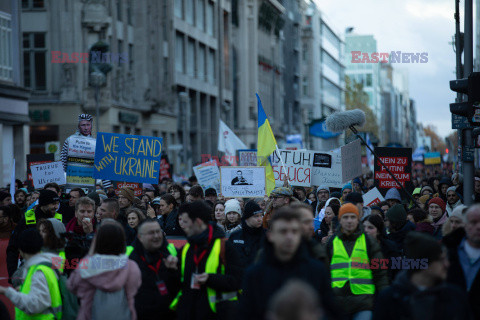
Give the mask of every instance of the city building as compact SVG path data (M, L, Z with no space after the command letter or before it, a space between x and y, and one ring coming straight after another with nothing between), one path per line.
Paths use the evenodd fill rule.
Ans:
M302 99L303 123L309 123L323 119L334 112L344 110L345 106L345 81L344 79L345 67L343 63L343 50L344 44L339 35L331 26L327 21L325 16L313 2L307 1L307 6L304 16L302 35L302 58L301 81L300 88ZM326 139L310 136L307 130L306 134L309 148L314 150L327 151L337 148L343 144L342 136L335 137Z
M20 42L21 36L21 13L20 2L16 0L6 0L0 2L0 138L0 186L6 186L10 183L12 170L15 170L15 177L25 181L26 177L26 156L30 150L28 106L29 91L24 88L21 60L22 43ZM15 158L15 168L12 166Z

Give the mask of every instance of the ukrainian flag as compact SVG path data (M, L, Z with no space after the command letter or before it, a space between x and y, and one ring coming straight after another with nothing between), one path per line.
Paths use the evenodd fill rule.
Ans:
M257 93L256 95L258 103L258 129L257 152L257 166L265 166L266 170L266 194L270 196L270 192L275 188L275 180L271 163L269 157L276 149L277 144L275 138L268 120L266 115L263 109L260 98Z

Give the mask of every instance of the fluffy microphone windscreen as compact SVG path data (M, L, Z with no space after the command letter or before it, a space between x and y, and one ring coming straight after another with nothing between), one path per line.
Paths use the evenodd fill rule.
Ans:
M365 123L366 119L365 118L365 114L362 110L358 109L333 113L332 115L328 116L325 123L328 130L332 132L341 132L347 129L351 126L358 126L362 127Z

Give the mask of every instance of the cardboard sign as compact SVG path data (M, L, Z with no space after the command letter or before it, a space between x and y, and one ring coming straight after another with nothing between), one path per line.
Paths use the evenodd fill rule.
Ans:
M54 154L50 153L48 154L29 154L26 156L27 168L27 183L28 187L33 188L33 180L31 172L31 166L40 164L49 163L54 161Z
M288 175L290 185L295 186L300 186L309 187L312 183L312 174L311 174L314 157L314 152L310 151L284 150L279 150L280 154L276 151L273 153L271 162L277 187L283 185L285 179L285 175ZM286 168L282 168L284 164Z
M48 183L57 183L58 185L62 185L66 184L66 178L65 173L63 169L63 165L61 161L53 162L44 164L32 165L31 168L32 176L33 180L33 184L35 188L42 188Z
M412 148L400 148L376 147L375 151L384 163L406 189L412 189L411 182L412 158ZM375 185L382 194L386 193L388 189L393 188L402 189L376 158L374 172Z
M220 190L220 173L216 161L212 160L203 164L193 167L194 172L199 184L203 189L204 191L209 188L214 188L219 194Z
M162 146L162 138L121 134L104 133L100 132L97 136L97 141L95 153L94 170L94 178L118 181L157 184L159 177Z
M243 150L238 150L239 166L257 166L257 151L256 149L252 149L248 150L249 149L245 149Z
M264 197L266 191L265 186L265 167L220 167L221 181L221 192L224 197L245 197L249 198Z
M90 137L75 135L73 135L68 138L68 149L67 153L69 157L79 158L84 159L94 159L95 155L96 145L96 141L94 138Z
M342 178L343 182L351 180L357 177L362 175L361 148L361 144L359 139L358 139L346 145L341 147L342 172Z
M343 184L342 175L342 161L340 153L336 152L315 152L314 156L312 168L312 185L319 186L325 186L330 187L341 188Z
M171 178L170 169L170 164L166 155L164 155L161 157L160 168L160 180L162 180L164 178Z
M136 197L140 197L141 196L143 192L142 187L140 183L129 183L117 182L115 186L115 193L118 197L121 188L131 188L134 190L134 194Z
M363 195L364 205L365 206L369 206L367 207L373 206L385 200L381 193L379 192L377 188L374 188L370 190L370 191Z

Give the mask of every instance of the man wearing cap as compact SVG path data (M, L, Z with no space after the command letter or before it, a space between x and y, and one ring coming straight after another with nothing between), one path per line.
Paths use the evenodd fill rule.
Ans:
M386 224L388 227L389 233L387 236L388 239L394 241L397 246L397 250L403 253L404 240L409 232L415 230L416 226L412 222L407 219L407 213L403 205L399 204L396 204L389 209L386 214Z
M405 249L406 257L401 260L401 267L407 269L401 271L391 286L379 294L376 303L373 319L377 320L423 319L473 319L468 304L466 295L456 286L445 283L449 266L447 256L442 247L432 236L423 233L411 232L405 240Z
M243 217L242 215L241 229L233 232L230 236L228 241L236 248L239 253L243 266L246 267L250 265L254 260L261 245L265 233L262 224L263 212L259 205L254 200L250 200L245 206Z
M446 194L447 202L446 207L447 215L450 216L453 212L454 209L459 206L462 205L462 202L456 191L457 186L453 186L448 188Z
M213 188L207 188L205 191L205 199L206 201L210 201L212 205L217 201L217 193L215 189Z
M428 210L429 214L433 221L432 225L435 229L433 235L436 239L441 240L442 236L442 225L446 222L448 218L446 210L446 205L444 201L439 197L435 197L429 201L428 206Z
M371 214L371 211L369 207L364 207L364 201L361 193L355 192L351 192L346 196L345 201L353 204L358 208L360 215L360 221L361 221Z
M288 206L293 200L293 193L291 189L286 187L276 187L270 194L269 198L270 200L267 206L266 212L263 218L263 227L268 230L268 222L272 214L277 210L284 206Z
M402 200L399 191L395 188L390 188L387 192L385 196L385 200L386 200L390 207L392 207L397 204L401 204L402 202Z
M30 228L36 228L37 221L41 219L55 218L62 221L62 216L56 212L59 204L59 198L56 192L49 190L40 190L39 203L37 207L26 212L23 218L19 221L12 234L7 249L7 267L9 276L11 277L18 267L18 259L19 255L18 244L18 237L23 230Z
M388 285L388 278L386 270L379 268L370 268L372 261L379 261L383 258L380 247L376 241L364 233L360 226L360 215L357 207L350 203L346 203L340 208L338 216L341 227L336 236L331 238L327 244L327 255L330 261L331 280L334 294L335 294L339 303L343 308L344 315L349 319L370 319L373 310L375 294L379 292Z
M64 170L65 172L67 168L67 162L69 145L69 141L71 137L80 136L89 137L93 136L91 134L92 128L93 118L91 115L87 114L81 114L78 118L78 128L76 132L65 140L61 153L61 160L63 164Z

